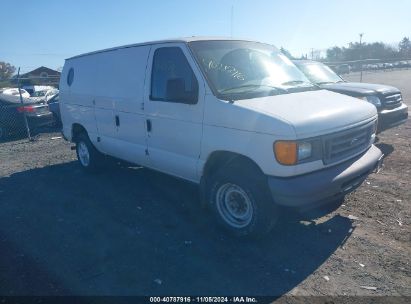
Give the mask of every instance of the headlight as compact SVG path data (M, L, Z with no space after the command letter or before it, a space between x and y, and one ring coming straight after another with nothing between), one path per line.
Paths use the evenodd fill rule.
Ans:
M277 160L280 164L287 165L295 165L300 161L312 157L312 144L309 142L284 141L278 141L274 143L274 153Z
M380 101L379 97L372 95L368 96L365 96L360 98L373 104L377 107L380 107L381 105L381 99Z
M300 142L302 143L298 143L298 160L302 160L311 157L312 153L312 147L311 143L307 142Z

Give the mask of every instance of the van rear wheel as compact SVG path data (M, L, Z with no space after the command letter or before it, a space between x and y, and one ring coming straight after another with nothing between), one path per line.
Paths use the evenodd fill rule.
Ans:
M86 134L82 133L77 137L76 142L76 152L79 163L83 169L89 172L94 172L98 170L101 166L102 160L103 159L102 155L94 146Z
M226 169L221 169L215 176L211 178L210 187L208 191L209 201L219 223L228 231L238 237L253 237L265 235L272 229L278 218L278 210L271 197L268 190L265 177L257 173L251 175L249 171L236 168Z

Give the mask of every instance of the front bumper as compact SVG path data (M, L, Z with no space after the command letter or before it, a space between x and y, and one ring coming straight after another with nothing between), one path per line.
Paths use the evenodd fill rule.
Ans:
M372 145L366 152L346 162L321 170L299 176L284 178L268 176L268 185L275 203L279 205L290 207L295 207L305 209L310 209L336 200L355 190L366 178L371 173L375 170L381 168L383 154L378 148Z
M393 109L388 110L381 110L378 114L378 126L377 133L379 133L390 128L397 126L406 122L408 118L408 108L406 104L402 104L401 106Z

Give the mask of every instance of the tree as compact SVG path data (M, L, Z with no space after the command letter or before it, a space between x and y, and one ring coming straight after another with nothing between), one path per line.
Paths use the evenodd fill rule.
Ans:
M15 72L16 68L10 64L6 62L0 61L0 80L6 80L10 78L13 74Z
M382 42L366 43L352 42L346 47L341 48L336 46L331 48L327 49L327 61L333 62L344 61L352 61L364 59L380 59L387 60L393 59L399 57L399 51L391 46Z
M404 37L399 44L399 53L404 57L411 57L411 43L409 37Z
M344 59L344 48L341 48L337 46L334 46L334 47L327 49L326 54L328 62L329 61L343 61Z

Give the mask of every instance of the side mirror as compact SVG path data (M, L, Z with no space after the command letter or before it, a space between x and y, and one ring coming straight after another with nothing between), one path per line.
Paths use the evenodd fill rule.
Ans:
M196 86L193 91L188 91L188 93L185 89L185 82L183 78L176 78L172 79L169 79L167 82L166 92L167 100L177 102L188 104L196 104L197 102L198 91L198 87Z

